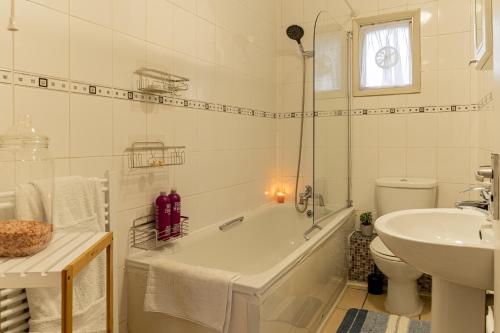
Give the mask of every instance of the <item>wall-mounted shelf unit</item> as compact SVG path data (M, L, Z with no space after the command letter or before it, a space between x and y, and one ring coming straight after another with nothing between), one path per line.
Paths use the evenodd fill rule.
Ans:
M181 165L185 163L185 146L166 146L163 142L157 141L159 142L136 142L130 147L125 150L128 158L129 168L134 169L150 168L177 165Z
M189 218L185 216L181 216L180 233L178 236L171 236L165 240L161 240L165 235L160 232L156 229L155 215L149 215L138 218L133 221L133 225L130 230L130 246L138 249L149 250L159 248L178 239L187 236L189 231Z
M189 87L188 83L190 79L163 71L142 67L134 72L138 77L138 90L145 93L152 94L168 94L175 95L182 91L186 91Z

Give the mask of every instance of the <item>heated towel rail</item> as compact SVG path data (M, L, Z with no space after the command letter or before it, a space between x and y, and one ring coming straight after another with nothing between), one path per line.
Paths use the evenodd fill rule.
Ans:
M56 287L61 286L62 294L62 332L71 332L72 322L72 290L73 278L91 261L105 249L107 256L106 264L107 268L107 332L113 332L113 268L112 235L110 231L110 177L108 172L105 178L100 179L104 193L106 232L68 233L55 233L52 241L46 249L30 257L14 258L0 258L0 289L0 312L0 332L5 333L29 332L29 308L25 288L44 287ZM0 209L13 209L15 201L15 192L0 192Z

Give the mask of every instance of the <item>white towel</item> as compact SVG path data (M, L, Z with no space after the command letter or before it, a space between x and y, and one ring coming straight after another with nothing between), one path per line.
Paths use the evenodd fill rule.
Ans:
M98 179L90 179L76 176L56 178L55 185L53 220L55 232L103 231L105 224L102 185ZM73 294L74 332L105 332L105 254L102 253L75 277ZM60 332L61 304L60 288L34 288L26 290L30 311L30 332ZM48 181L42 180L18 187L16 198L16 207L17 217L28 220L40 218L42 211L46 216L50 210L46 208L52 205L50 191L51 187Z
M224 333L228 331L230 321L232 297L232 284L238 278L239 274L220 270L189 265L164 259L160 259L150 263L144 305L144 311L158 312L191 321Z

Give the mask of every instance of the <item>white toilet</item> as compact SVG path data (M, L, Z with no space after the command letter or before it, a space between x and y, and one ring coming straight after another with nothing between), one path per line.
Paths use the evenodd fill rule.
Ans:
M370 243L370 248L372 256L376 265L388 278L388 291L385 306L386 310L391 313L401 315L412 316L420 314L422 310L423 304L419 296L417 286L417 280L422 274L421 272L404 262L392 253L385 245L378 236ZM411 178L381 178L376 180L376 191L378 215L380 216L394 211L410 209L428 208L432 208L436 207L437 182L433 179Z

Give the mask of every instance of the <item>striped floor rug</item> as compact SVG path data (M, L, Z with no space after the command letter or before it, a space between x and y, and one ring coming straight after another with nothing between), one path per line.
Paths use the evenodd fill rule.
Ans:
M337 331L337 333L430 333L430 322L426 321L411 320L407 317L404 317L382 313L371 312L363 309L349 309L346 314L340 326Z

